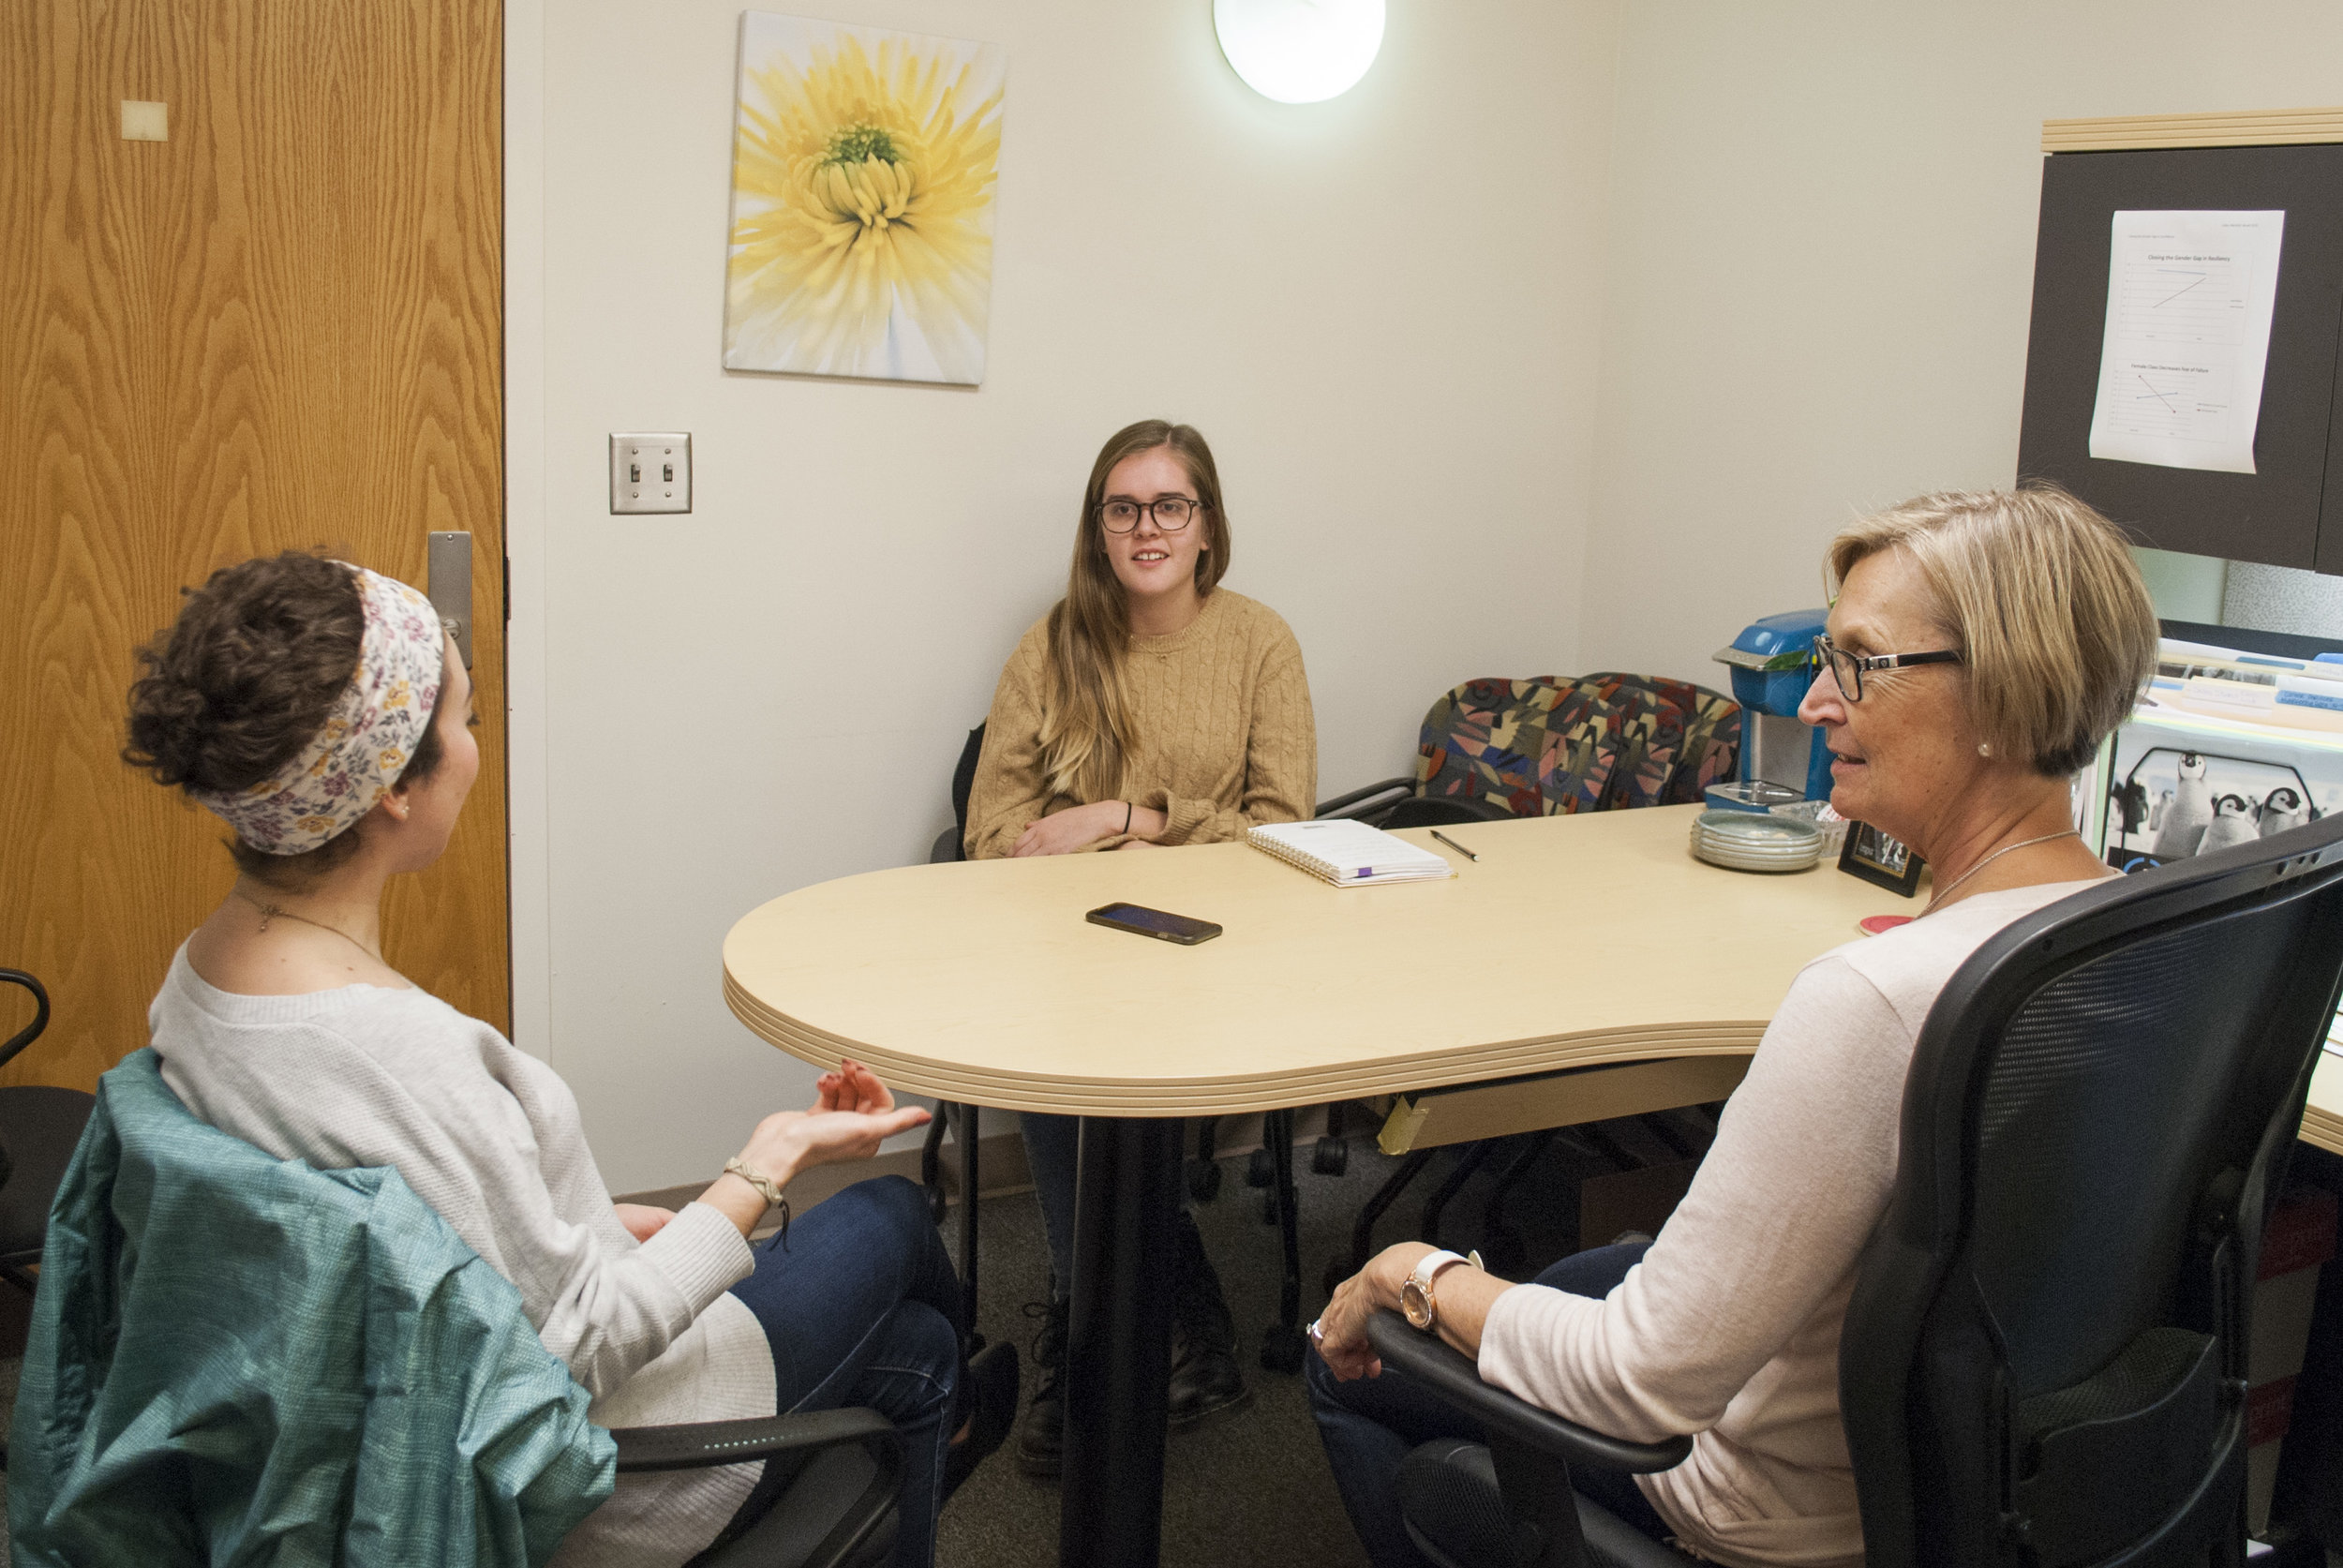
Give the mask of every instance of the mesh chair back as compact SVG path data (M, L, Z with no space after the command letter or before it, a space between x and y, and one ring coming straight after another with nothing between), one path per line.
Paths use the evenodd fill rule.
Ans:
M1613 678L1575 679L1546 677L1517 680L1482 679L1465 682L1437 701L1425 716L1420 738L1417 781L1421 797L1483 799L1501 804L1516 815L1530 816L1659 803L1674 767L1684 731L1684 713L1651 688Z
M2343 815L2293 832L2161 868L2073 897L2015 923L1975 953L1939 995L1918 1041L1903 1110L1899 1174L1888 1216L1867 1252L1841 1343L1842 1398L1871 1564L2081 1565L2224 1561L2242 1545L2243 1409L2250 1306L2264 1196L2281 1174L2343 973Z

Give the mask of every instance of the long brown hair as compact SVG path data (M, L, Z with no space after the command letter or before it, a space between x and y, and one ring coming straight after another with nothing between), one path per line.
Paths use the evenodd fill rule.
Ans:
M1196 560L1195 581L1200 598L1208 596L1230 565L1230 533L1212 454L1202 436L1191 426L1147 419L1128 426L1110 438L1099 452L1084 492L1066 596L1051 610L1039 756L1051 793L1088 802L1120 795L1127 763L1140 747L1131 721L1125 675L1129 632L1128 603L1107 551L1100 510L1112 470L1129 456L1168 448L1185 469L1203 508L1206 548Z

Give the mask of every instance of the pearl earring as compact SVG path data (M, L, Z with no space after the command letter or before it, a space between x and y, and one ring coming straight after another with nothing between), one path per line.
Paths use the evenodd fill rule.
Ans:
M1980 742L1977 747L1977 752L1980 756L1992 756L1990 742Z

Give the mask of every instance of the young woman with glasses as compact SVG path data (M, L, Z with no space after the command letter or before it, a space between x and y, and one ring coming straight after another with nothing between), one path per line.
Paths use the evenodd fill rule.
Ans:
M1286 622L1264 605L1217 586L1230 564L1231 534L1211 451L1195 428L1151 419L1118 431L1100 451L1084 491L1066 596L1021 639L998 683L970 797L965 848L972 859L1149 848L1236 840L1257 824L1307 819L1313 813L1317 737L1301 650ZM1060 1385L1073 1232L1076 1118L1025 1114L1022 1125L1048 1234L1054 1279L1037 1351L1045 1377L1018 1438L1022 1464L1037 1475L1057 1472L1063 1426ZM1241 1407L1250 1397L1236 1363L1234 1328L1192 1220L1183 1213L1171 1407L1175 1428Z

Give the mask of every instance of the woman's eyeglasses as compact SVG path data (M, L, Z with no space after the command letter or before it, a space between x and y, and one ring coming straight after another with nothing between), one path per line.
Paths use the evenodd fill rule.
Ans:
M1813 641L1811 664L1815 670L1828 665L1842 694L1851 703L1862 701L1864 673L1935 664L1961 664L1964 656L1958 650L1944 650L1912 653L1893 653L1864 656L1836 647L1827 635L1817 635Z
M1160 531L1172 532L1182 530L1207 503L1186 497L1173 495L1161 497L1147 504L1121 499L1105 502L1098 509L1103 527L1110 532L1120 534L1134 531L1142 513L1151 515L1155 525Z

